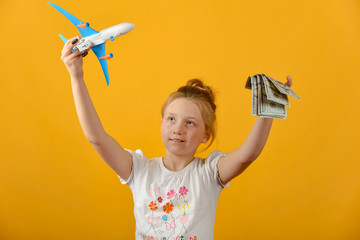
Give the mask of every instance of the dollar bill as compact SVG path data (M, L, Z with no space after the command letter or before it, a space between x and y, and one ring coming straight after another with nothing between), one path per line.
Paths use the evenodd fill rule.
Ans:
M252 89L252 87L253 81L251 76L249 76L246 83L245 88L248 89Z
M283 83L279 81L274 79L271 77L265 75L277 88L281 93L285 94L298 99L301 100L300 98L290 87Z
M253 77L249 77L248 82L250 82L250 87L252 91L252 114L253 116L257 116L257 105L256 107L257 99L257 93L255 89L256 87L256 79Z
M259 108L260 110L258 114L263 117L278 118L285 119L287 115L286 108L286 106L271 100L267 98L265 87L265 84L260 84L259 88L261 89L261 94L259 98Z
M257 85L256 83L257 95L257 115L260 116L262 100L262 95L261 80L259 75L256 75L256 81Z
M290 104L287 95L296 96L296 98L300 99L295 93L295 92L286 85L266 75L262 74L258 74L253 76L249 76L244 87L252 90L251 113L252 115L270 118L275 118L286 119L287 113L286 106L290 106Z
M284 105L290 106L287 95L282 93L278 91L278 88L274 85L272 81L268 80L268 79L265 74L264 76L262 73L261 77L265 86L265 88L266 94L268 99L278 103Z

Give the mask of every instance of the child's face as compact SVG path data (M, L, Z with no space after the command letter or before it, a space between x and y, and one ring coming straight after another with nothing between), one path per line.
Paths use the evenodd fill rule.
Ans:
M208 138L205 132L205 125L199 107L194 101L184 98L179 98L172 101L166 108L164 113L164 117L161 121L161 132L164 145L167 151L177 156L186 156L193 157L200 143L207 143Z

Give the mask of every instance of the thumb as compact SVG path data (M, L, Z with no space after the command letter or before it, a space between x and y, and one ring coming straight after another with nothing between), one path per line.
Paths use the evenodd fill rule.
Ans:
M285 84L289 86L290 87L291 87L293 83L292 84L292 80L291 76L287 76L287 82Z

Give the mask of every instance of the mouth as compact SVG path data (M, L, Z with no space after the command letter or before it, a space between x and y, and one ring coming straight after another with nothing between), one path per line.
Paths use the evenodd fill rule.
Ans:
M176 138L170 138L169 140L172 142L179 143L186 142L184 140Z

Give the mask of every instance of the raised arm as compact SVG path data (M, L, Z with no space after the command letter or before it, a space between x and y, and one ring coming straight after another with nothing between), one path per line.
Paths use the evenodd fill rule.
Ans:
M253 127L248 136L244 142L241 147L233 151L227 155L221 158L218 163L218 167L219 175L224 185L225 184L235 177L242 173L261 153L265 145L269 135L273 120L274 119L258 117ZM292 79L288 75L286 84L290 87L292 84Z
M67 41L63 49L61 58L70 73L72 89L76 110L83 132L88 140L103 159L121 178L126 179L130 176L132 164L132 159L131 154L126 151L109 135L105 131L103 127L89 95L88 91L83 78L83 71L82 66L83 64L82 53L78 52L71 52L75 41L80 37L74 37Z

